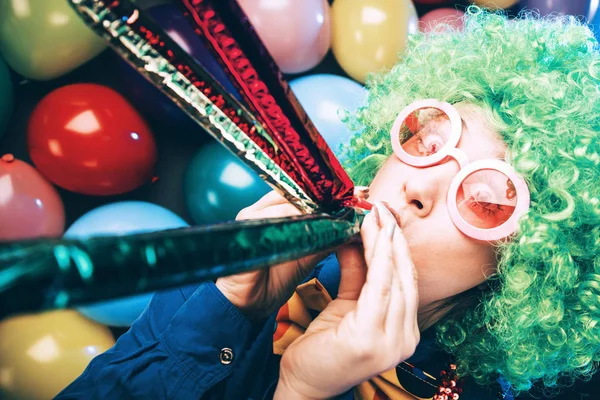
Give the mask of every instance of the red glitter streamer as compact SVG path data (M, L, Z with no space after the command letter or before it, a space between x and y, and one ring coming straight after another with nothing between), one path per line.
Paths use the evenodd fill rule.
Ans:
M299 184L323 206L353 206L357 201L353 198L353 183L341 166L322 136L320 135L287 85L281 78L281 73L235 1L221 1L218 5L227 9L237 16L236 21L240 24L234 29L228 28L214 2L203 0L181 0L188 11L186 15L195 26L195 31L204 41L224 67L229 77L237 87L249 107L261 121L280 149L290 156L293 169L285 169L295 180L298 175L302 180ZM244 47L231 32L235 31L252 39L250 45L246 42ZM287 116L282 107L292 111L292 115ZM283 92L283 96L276 96L275 91ZM296 124L291 123L290 119L294 119Z

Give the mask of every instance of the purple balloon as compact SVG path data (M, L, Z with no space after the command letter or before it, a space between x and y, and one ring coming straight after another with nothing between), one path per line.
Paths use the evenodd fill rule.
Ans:
M172 4L163 4L147 9L148 15L184 50L193 57L229 92L239 99L239 94L221 67L187 20L180 8ZM123 80L123 92L139 110L155 119L177 124L186 124L192 122L187 115L174 104L168 97L164 95L127 63L120 61L121 71L120 76Z
M557 13L569 15L589 17L590 7L591 0L521 0L519 3L519 8L525 8L529 10L534 10L539 11L541 15L547 15L553 13Z

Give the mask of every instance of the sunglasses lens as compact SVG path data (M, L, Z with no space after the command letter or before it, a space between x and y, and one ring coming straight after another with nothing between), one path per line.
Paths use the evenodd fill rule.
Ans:
M399 139L404 151L410 155L418 157L422 157L429 156L438 152L447 142L450 137L452 132L450 119L446 113L436 108L430 107L426 107L415 110L402 123L399 134Z
M517 202L517 195L515 187L512 181L505 175L501 172L491 169L482 169L472 173L465 178L459 187L456 197L457 206L459 213L464 220L473 226L482 229L490 229L498 227L508 220L514 212Z

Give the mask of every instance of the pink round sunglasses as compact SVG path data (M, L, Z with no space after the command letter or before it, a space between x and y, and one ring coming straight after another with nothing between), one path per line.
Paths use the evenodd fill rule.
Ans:
M519 218L528 211L530 204L530 195L526 182L507 162L496 159L487 159L470 162L465 152L457 148L462 132L462 120L456 108L450 104L433 99L427 99L414 102L401 111L396 119L391 131L391 140L393 149L397 157L406 164L416 167L429 167L440 163L449 156L458 163L460 170L451 182L447 196L447 205L451 219L458 229L466 235L479 240L494 241L505 238L517 231Z

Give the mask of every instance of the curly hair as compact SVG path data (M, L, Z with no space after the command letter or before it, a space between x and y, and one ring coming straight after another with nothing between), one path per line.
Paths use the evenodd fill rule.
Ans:
M548 388L555 388L592 375L600 358L600 57L597 42L588 27L574 17L562 16L539 17L533 14L521 15L516 20L472 6L466 11L464 31L456 31L443 25L431 33L411 35L406 52L399 63L388 73L371 76L367 83L369 91L367 105L343 119L360 131L345 149L346 166L357 184L367 185L392 151L388 132L399 110L417 99L434 98L451 103L466 102L482 107L490 117L487 123L501 135L508 148L506 159L527 180L531 193L531 209L520 221L519 230L511 240L498 244L498 270L477 305L454 317L444 319L436 325L438 343L456 358L460 374L472 376L479 384L486 384L502 375L517 392L529 390L536 381Z

